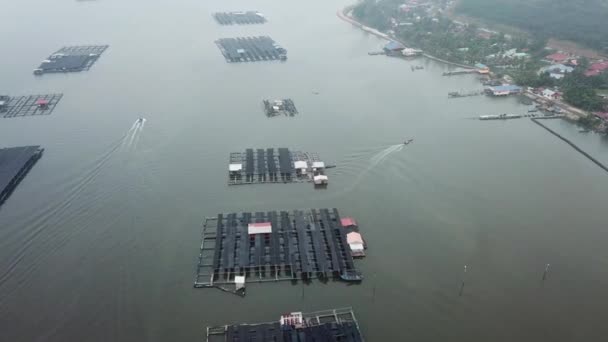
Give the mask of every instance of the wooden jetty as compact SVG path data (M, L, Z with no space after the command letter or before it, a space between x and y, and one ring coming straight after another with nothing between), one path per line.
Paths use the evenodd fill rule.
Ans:
M263 100L264 109L268 117L274 117L282 115L292 117L299 113L298 112L292 99L288 99L272 100Z
M238 283L253 282L269 282L335 278L350 282L360 282L363 278L361 274L355 267L354 260L347 242L346 231L343 226L337 209L309 209L305 210L233 213L221 214L212 218L206 218L203 227L197 274L194 284L194 288L206 288L233 285L238 289Z
M501 114L497 115L483 115L479 116L479 119L482 120L502 120L517 119L522 117L521 115L517 114Z
M548 117L542 118L532 118L531 120L535 123L549 132L563 141L569 145L575 150L595 164L608 173L608 167L588 153L583 150L571 141L555 131L550 128L539 121L539 119L547 119Z
M108 45L87 45L85 46L69 46L61 48L52 54L43 61L38 68L34 69L34 74L38 76L47 73L77 72L89 70L102 54L108 47Z
M228 185L234 185L264 183L284 183L313 182L321 176L325 178L325 185L327 182L326 169L333 167L322 162L316 153L312 153L296 151L292 151L287 148L280 148L276 149L272 148L254 150L250 148L242 152L234 152L229 155L228 176Z
M482 95L485 93L484 90L476 90L472 91L461 91L449 92L448 94L448 98L456 98L469 97Z
M257 37L226 38L220 39L215 42L218 47L224 56L227 62L231 63L260 61L283 60L287 60L287 51L268 36L261 36Z
M4 118L9 118L29 116L48 115L52 113L59 102L62 98L64 94L42 94L38 95L29 95L13 97L9 96L0 96L0 115Z
M22 146L24 147L0 148L0 206L4 203L20 182L43 154L44 149L40 148L40 146Z
M539 114L532 112L533 113L521 114L523 115L517 114L510 114L488 115L483 115L479 116L479 120L506 120L524 118L530 118L547 119L560 118L564 115L551 115Z
M449 76L462 75L466 74L477 73L477 70L475 69L459 69L455 70L446 72L443 73L443 76Z
M304 341L327 342L341 341L348 342L364 342L359 325L352 308L339 308L309 313L293 312L282 314L277 321L262 323L247 323L206 327L206 342L223 342L228 341L232 342L267 341L283 342Z
M250 11L242 12L222 12L214 13L213 16L218 23L222 25L235 25L258 24L262 24L267 21L264 15L257 11Z

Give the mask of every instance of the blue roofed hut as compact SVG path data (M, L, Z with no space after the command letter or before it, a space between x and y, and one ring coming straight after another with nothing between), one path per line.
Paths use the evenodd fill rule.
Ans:
M406 47L402 44L396 41L391 41L385 45L383 49L387 55L397 55L402 53L402 52Z

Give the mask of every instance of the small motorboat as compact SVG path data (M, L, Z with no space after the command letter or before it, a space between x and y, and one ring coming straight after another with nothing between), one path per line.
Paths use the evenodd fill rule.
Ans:
M146 120L142 117L141 117L137 119L137 123L143 123L144 120Z
M405 141L404 140L403 145L407 145L413 142L413 139L409 139Z

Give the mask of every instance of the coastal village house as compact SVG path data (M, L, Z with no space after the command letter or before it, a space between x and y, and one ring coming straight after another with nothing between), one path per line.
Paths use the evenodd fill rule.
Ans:
M602 61L591 64L585 73L585 75L589 77L593 76L597 76L599 75L608 69L608 61Z
M514 85L502 85L500 86L495 86L486 88L486 92L491 95L494 96L506 96L521 93L522 89L521 87Z
M556 100L560 99L561 95L559 92L549 89L544 89L541 91L541 95L545 98L552 100Z
M608 122L608 112L594 112L593 114L597 117L605 121L606 122Z
M567 55L562 53L555 53L545 57L546 60L550 62L555 64L558 63L564 63L571 57Z
M385 45L383 49L386 54L389 55L401 55L403 50L406 48L404 45L396 41L391 41Z
M539 70L539 74L545 73L545 72L549 73L550 77L556 79L561 79L568 73L572 72L574 69L573 67L562 64L551 64L553 65L546 66L542 68Z
M476 69L479 74L489 74L490 70L489 67L483 64L479 63L475 64L475 66Z

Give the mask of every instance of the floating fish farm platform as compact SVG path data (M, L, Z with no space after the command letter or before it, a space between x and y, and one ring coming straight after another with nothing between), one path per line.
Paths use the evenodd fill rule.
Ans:
M214 13L213 16L219 24L224 25L235 25L258 24L262 24L267 21L263 14L256 11L248 11L244 12L222 12Z
M197 274L194 284L195 288L215 287L228 291L224 285L235 285L235 292L245 288L245 282L260 282L291 281L317 279L338 279L350 282L360 282L363 278L361 274L355 267L353 257L347 241L346 230L343 226L337 209L309 209L305 210L220 214L216 217L206 218L203 227Z
M228 63L261 61L280 60L287 60L287 51L268 36L260 36L258 37L250 37L228 38L219 39L215 42L226 59Z
M219 326L207 327L207 342L243 342L256 341L263 342L267 341L284 342L304 341L325 342L345 341L354 342L364 342L359 325L352 308L341 308L310 313L294 312L281 315L278 321L263 323L249 323Z
M317 154L297 151L291 151L287 148L269 148L265 149L246 149L245 152L234 152L230 154L228 169L228 184L232 185L266 183L279 183L312 182L321 177L327 182L327 176L325 176L325 169L334 167L330 165L326 166L319 158Z
M89 70L98 59L103 52L108 48L108 45L89 45L85 46L70 46L64 47L55 52L42 62L38 68L34 70L34 75L41 75L45 73L77 72Z
M64 94L44 94L42 95L30 95L13 97L9 96L0 96L0 115L5 118L9 118L29 116L48 115L52 113Z
M275 117L281 115L289 116L292 117L299 113L298 112L292 99L283 99L281 100L263 100L264 109L268 117Z
M2 205L41 156L44 150L38 146L26 146L20 147L4 148L0 149L0 205Z

